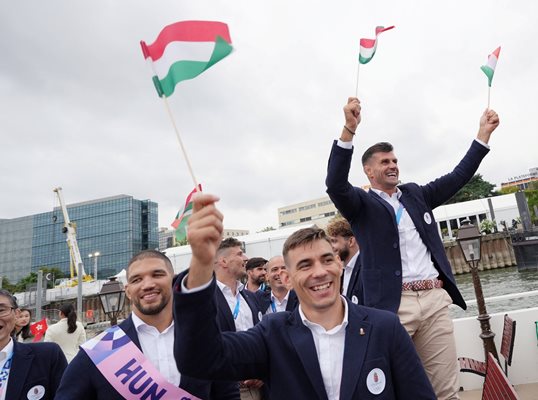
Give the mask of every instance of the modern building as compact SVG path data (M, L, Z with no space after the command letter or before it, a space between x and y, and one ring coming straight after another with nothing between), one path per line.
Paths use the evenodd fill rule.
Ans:
M158 249L158 204L149 200L139 200L127 195L119 195L66 206L71 221L76 223L77 240L86 273L93 275L96 262L99 278L105 278L116 274L125 268L130 258L143 249ZM13 283L41 268L57 268L69 275L70 267L70 257L65 233L63 233L64 221L61 209L57 207L52 211L44 213L12 219L0 219L0 276L6 277ZM88 256L99 252L98 259Z
M533 182L538 181L538 166L533 168L529 169L529 173L524 174L517 176L509 178L507 182L500 183L502 189L510 187L517 187L521 190L524 190L528 188L530 183Z
M159 228L158 236L159 242L159 251L163 251L166 249L174 246L175 238L175 230L173 229L169 229L165 227L160 227L162 228Z
M305 224L311 224L315 223L318 227L324 228L330 220L336 215L338 211L328 196L327 196L283 207L278 209L279 228Z
M244 236L249 234L249 230L241 229L224 229L223 232L223 238L225 239L231 237L235 237Z

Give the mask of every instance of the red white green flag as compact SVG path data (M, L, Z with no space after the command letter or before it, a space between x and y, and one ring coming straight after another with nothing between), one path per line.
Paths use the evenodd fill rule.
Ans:
M190 192L186 199L184 207L178 211L175 219L171 225L175 228L176 232L175 233L176 240L181 241L185 240L187 235L187 224L188 220L192 214L193 210L193 205L192 198L194 194L198 191L202 191L201 183L198 186L198 190L195 188Z
M390 30L394 28L394 25L386 28L382 26L377 26L375 31L376 35L375 39L368 39L364 38L360 39L360 43L359 64L367 64L374 56L376 51L377 45L377 36L381 33Z
M501 47L499 46L498 48L494 50L492 54L488 55L488 59L487 64L480 67L481 69L486 75L488 79L488 86L491 87L493 77L497 62L500 53Z
M152 68L154 74L153 81L159 97L172 95L176 84L182 81L194 78L199 75L232 52L231 40L227 24L213 21L180 21L167 26L161 31L154 43L147 45L144 41L140 42L144 56Z

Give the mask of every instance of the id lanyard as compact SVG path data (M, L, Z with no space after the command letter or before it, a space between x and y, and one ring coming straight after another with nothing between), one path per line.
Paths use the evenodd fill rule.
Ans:
M5 384L8 378L10 370L11 364L12 364L13 352L11 352L2 369L0 372L0 398L1 398L6 386Z
M235 307L233 312L233 316L234 320L236 320L238 316L240 310L240 306L241 296L239 292L238 291L236 298L237 299Z
M399 225L403 212L404 208L403 204L400 203L399 207L396 214L396 221L397 225Z
M271 299L270 305L271 305L272 312L274 313L278 312L277 311L274 299Z

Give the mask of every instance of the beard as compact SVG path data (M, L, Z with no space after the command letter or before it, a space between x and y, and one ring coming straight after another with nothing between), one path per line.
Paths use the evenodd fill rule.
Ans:
M338 253L341 260L344 264L349 257L350 255L350 250L348 246L343 247L345 248L340 249Z
M265 276L261 276L257 278L256 277L255 282L256 284L260 285L265 282L266 279Z
M143 306L138 298L133 299L134 306L144 315L155 315L160 313L167 305L169 301L169 299L164 296L162 296L161 300L158 304L154 304L145 306Z

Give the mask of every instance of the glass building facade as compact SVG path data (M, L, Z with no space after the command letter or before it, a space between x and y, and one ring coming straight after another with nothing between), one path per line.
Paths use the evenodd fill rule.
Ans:
M158 204L148 200L138 200L126 194L107 198L69 205L67 207L70 220L76 224L77 240L86 274L94 275L95 260L97 262L98 278L103 279L116 274L127 266L129 259L140 250L158 248ZM0 220L0 275L8 277L11 282L15 282L26 275L41 268L57 268L70 275L70 256L65 233L63 232L64 220L62 210L58 206L53 211L11 220ZM87 255L99 253L97 260Z

